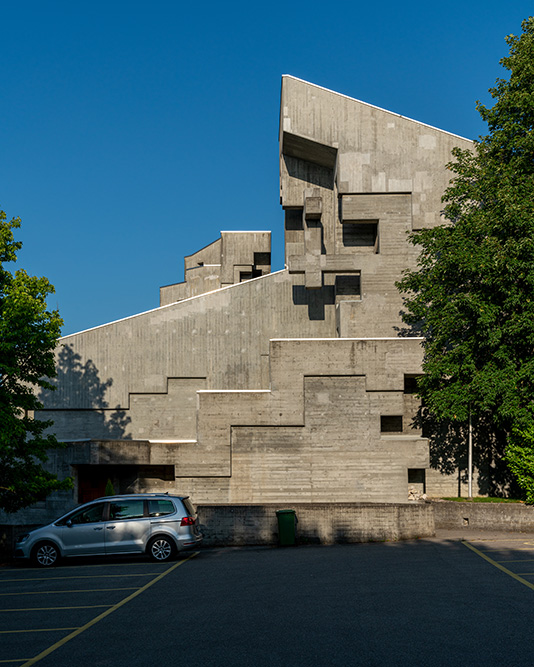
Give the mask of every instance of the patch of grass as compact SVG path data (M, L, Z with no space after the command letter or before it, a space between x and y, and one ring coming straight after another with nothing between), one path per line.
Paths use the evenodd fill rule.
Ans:
M512 499L492 497L474 497L470 499L466 497L443 497L442 500L458 502L467 502L490 503L521 503L525 501L516 499Z

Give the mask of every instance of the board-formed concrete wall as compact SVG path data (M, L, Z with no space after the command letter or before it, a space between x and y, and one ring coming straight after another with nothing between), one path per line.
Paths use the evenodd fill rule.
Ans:
M196 503L359 502L404 503L425 491L430 494L433 479L442 492L456 493L456 477L426 475L430 465L428 442L413 421L419 406L413 395L413 378L421 372L422 342L404 329L401 318L402 300L395 285L405 269L414 267L418 251L406 240L409 231L440 223L441 196L450 176L445 166L454 146L469 147L469 141L286 75L282 80L280 127L280 200L285 213L286 268L270 274L270 232L221 232L221 238L185 259L185 282L161 288L159 308L63 338L58 347L57 392L44 392L42 418L51 419L58 438L69 443L67 451L52 453L50 468L75 479L75 493L53 495L43 506L27 509L16 520L32 523L102 492L108 476L118 492L161 491L191 494Z
M278 543L279 533L276 510L293 509L297 517L296 532L297 544L325 544L399 540L430 537L435 534L432 506L426 503L402 504L313 503L299 504L294 503L289 506L277 504L245 505L203 505L198 507L199 520L204 537L204 546L274 545Z
M465 529L519 532L534 532L534 507L525 505L521 503L484 503L445 501L432 502L434 510L435 524L437 529Z

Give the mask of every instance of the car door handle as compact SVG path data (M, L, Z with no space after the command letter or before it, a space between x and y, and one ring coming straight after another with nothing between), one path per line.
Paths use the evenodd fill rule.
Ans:
M114 526L107 526L108 531L109 530L112 530L116 527Z
M98 531L103 530L103 527L94 527L94 530Z

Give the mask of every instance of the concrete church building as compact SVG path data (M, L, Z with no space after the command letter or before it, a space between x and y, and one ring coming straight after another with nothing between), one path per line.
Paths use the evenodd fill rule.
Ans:
M412 379L420 373L422 357L421 339L400 336L402 300L394 284L406 267L414 267L418 251L405 239L409 231L440 224L441 197L451 176L445 167L454 146L471 147L468 140L286 75L282 80L280 123L280 200L285 213L285 269L270 273L270 232L224 232L211 244L185 259L185 282L161 288L159 308L60 339L57 390L41 396L45 407L39 417L54 420L54 432L70 447L52 454L50 463L60 476L74 476L75 491L48 499L41 507L25 512L27 520L53 518L63 509L103 494L108 478L118 492L155 490L190 494L196 503L345 502L407 503L411 492L457 495L458 474L448 477L430 468L428 441L411 424L418 407Z

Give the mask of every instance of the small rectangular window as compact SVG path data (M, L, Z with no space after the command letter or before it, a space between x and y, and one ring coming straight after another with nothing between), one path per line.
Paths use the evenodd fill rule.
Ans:
M343 244L347 247L353 247L367 249L376 253L378 252L378 221L366 221L364 222L343 222Z
M271 262L271 252L254 252L254 266L270 266Z
M303 211L302 207L297 209L285 209L285 226L286 230L296 231L297 230L303 230Z
M419 376L415 375L404 375L404 394L414 394L418 392L417 380Z
M425 469L408 469L408 484L425 484Z
M422 469L408 469L409 500L417 500L421 499L422 495L426 493L426 471L423 467Z
M359 300L361 297L361 283L360 274L350 274L348 275L336 275L335 280L335 291L337 300Z
M393 416L387 415L381 415L381 433L402 433L403 429L403 420L402 416L398 415Z

